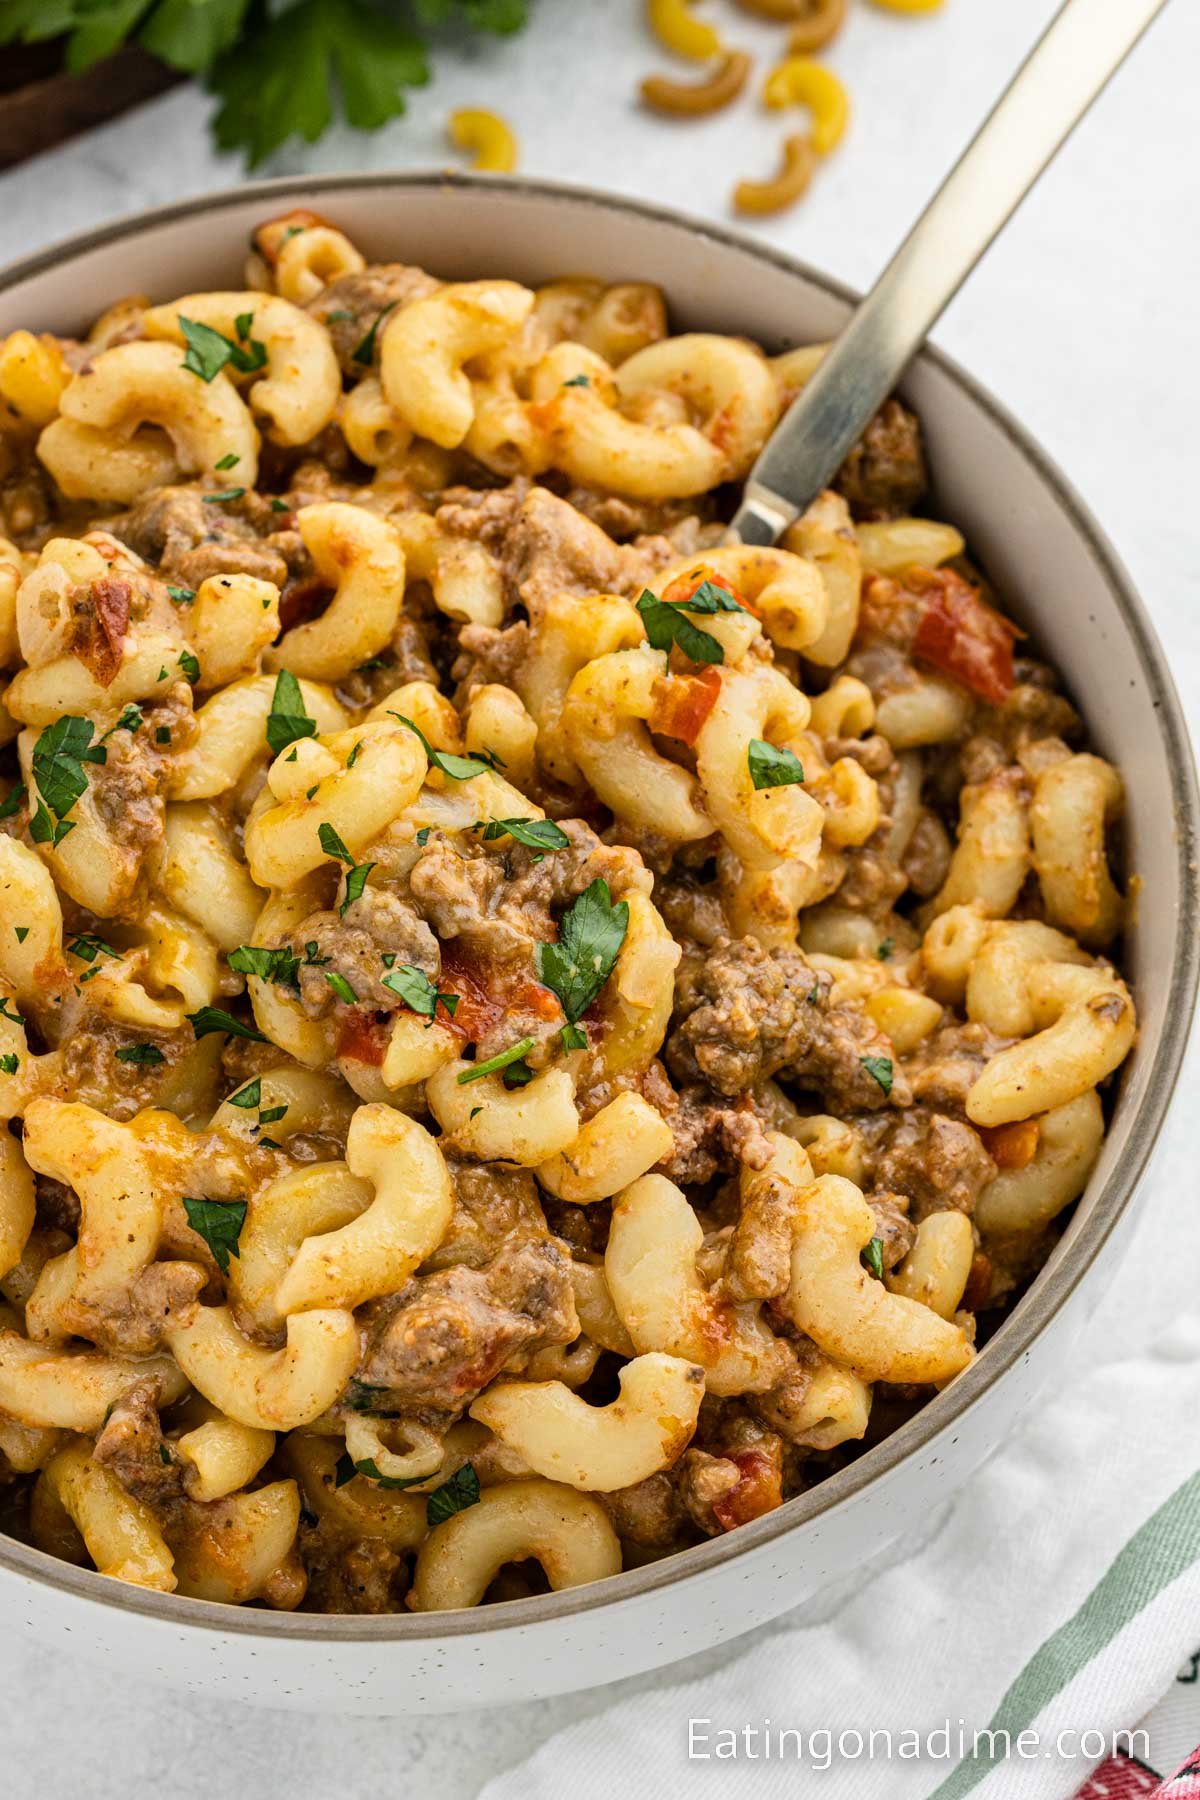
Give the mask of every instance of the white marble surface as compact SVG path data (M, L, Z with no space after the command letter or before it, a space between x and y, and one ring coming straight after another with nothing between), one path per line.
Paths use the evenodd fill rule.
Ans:
M1200 670L1200 557L1197 553L1195 295L1200 273L1194 83L1200 56L1200 10L1176 0L939 326L937 337L1022 417L1065 469L1107 527L1151 607L1196 729ZM158 1689L133 1692L119 1669L63 1661L13 1641L0 1643L4 1728L3 1792L13 1800L80 1792L88 1800L210 1799L281 1793L346 1799L421 1791L459 1800L569 1720L606 1703L604 1691L491 1714L408 1720L351 1720L257 1712ZM641 30L638 0L535 0L536 23L524 37L440 61L434 84L413 99L408 117L372 139L338 131L317 149L289 149L265 171L433 166L449 160L442 135L452 105L493 103L507 112L523 136L523 169L644 195L723 218L733 176L770 169L780 127L749 104L690 129L641 117L630 100L636 77L661 59ZM853 132L800 210L763 228L774 241L858 285L867 282L1054 7L1051 0L952 0L934 20L898 20L860 1L833 58L855 99ZM203 128L209 102L189 88L0 179L0 263L120 213L239 181L240 165L211 151ZM1194 1191L1195 1109L1183 1100L1142 1203L1144 1217L1120 1287L1103 1302L1081 1354L1100 1362L1137 1348L1147 1323L1123 1303L1124 1292L1153 1293L1158 1320L1195 1304L1196 1226L1190 1254L1164 1259L1162 1222ZM721 0L712 0L735 40L767 49L776 36Z

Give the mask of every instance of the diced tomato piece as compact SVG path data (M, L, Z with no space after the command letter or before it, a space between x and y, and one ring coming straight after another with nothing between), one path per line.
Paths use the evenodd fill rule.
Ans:
M1000 1169L1020 1169L1028 1166L1036 1154L1040 1133L1038 1121L1032 1118L990 1128L977 1128L987 1151Z
M690 746L694 745L716 702L721 686L721 675L715 666L702 666L693 674L673 673L658 684L655 693L654 706L649 722L652 731L681 741Z
M751 1449L731 1455L728 1459L737 1465L741 1475L737 1485L713 1503L712 1512L724 1529L731 1530L776 1508L782 1503L781 1472L775 1460L763 1450Z
M1021 635L1017 627L984 602L974 588L953 570L913 568L904 573L904 589L921 597L924 603L913 647L914 653L991 704L1000 704L1013 692L1013 641Z
M436 1016L467 1043L478 1043L511 1011L534 1012L550 1022L561 1017L561 1005L553 992L531 976L507 965L489 963L471 955L454 942L443 946L438 988L458 996L459 1003L452 1018L447 1017L442 1007Z
M346 1011L338 1021L337 1055L378 1067L383 1062L391 1027L387 1020L377 1018L375 1014L355 1008Z

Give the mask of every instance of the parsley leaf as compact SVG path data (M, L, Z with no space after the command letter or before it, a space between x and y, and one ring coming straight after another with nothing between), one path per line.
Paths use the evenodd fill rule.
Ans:
M19 1064L19 1057L14 1053L6 1053L0 1057L0 1072L9 1075L16 1074Z
M140 1042L116 1049L115 1056L117 1061L127 1065L149 1067L162 1065L166 1060L162 1051L148 1042Z
M29 828L35 842L50 842L56 846L75 824L63 822L87 788L88 780L83 764L105 764L108 751L101 745L92 745L95 728L89 719L75 715L66 715L47 727L38 738L32 755L32 773L40 798L38 808Z
M261 1097L261 1078L256 1077L240 1090L228 1097L230 1104L236 1107L249 1110L256 1108L260 1105Z
M875 954L877 959L885 962L891 959L895 949L895 938L889 935L878 944Z
M215 1032L220 1032L254 1041L264 1042L268 1041L260 1031L234 1017L224 1009L212 1006L204 1006L195 1013L184 1015L192 1025L196 1039Z
M334 827L326 821L319 825L318 834L320 845L326 856L342 861L353 868L355 859Z
M267 361L265 344L250 338L246 349L206 324L189 319L180 314L177 322L188 346L182 366L208 384L230 363L239 372L250 373L265 366ZM218 469L234 466L227 458L213 465Z
M893 1084L893 1062L889 1057L869 1056L860 1059L862 1068L875 1080L885 1095L890 1095Z
M317 736L316 721L307 714L300 685L296 677L284 669L278 675L265 727L266 741L273 754L278 755L296 740Z
M214 127L219 148L245 148L251 166L260 162L295 134L312 144L325 132L333 117L332 83L335 76L346 118L357 129L372 130L405 111L401 88L425 85L430 75L422 43L399 22L360 0L302 0L263 25L217 63L211 82L223 102Z
M537 945L536 960L540 980L558 996L569 1023L575 1024L599 993L612 970L628 929L629 909L627 901L613 903L607 882L597 877L563 916L558 943Z
M129 703L123 710L116 723L105 732L100 740L101 743L118 730L123 730L133 733L144 723L144 717L140 707L134 703Z
M486 822L478 820L471 829L481 832L483 841L492 841L507 835L522 845L543 851L559 850L570 847L570 839L558 824L548 819L512 818Z
M97 936L90 934L78 934L66 946L67 953L77 956L81 961L89 964L93 963L99 955L103 954L119 960L123 953Z
M199 681L201 672L199 661L191 651L183 651L178 658L178 665L189 682L194 684Z
M534 1037L526 1036L504 1051L480 1063L476 1063L457 1076L457 1084L463 1085L473 1082L489 1074L505 1069L523 1059L529 1050L534 1049L535 1041Z
M569 1051L588 1048L589 1041L586 1030L577 1024L573 1023L567 1023L561 1029L561 1039L564 1050Z
M0 998L0 1017L5 1018L20 1026L25 1026L25 1018L15 1009L9 1011L9 1003L7 998Z
M882 1260L883 1240L877 1236L873 1236L861 1253L861 1260L864 1265L875 1278L882 1279L883 1273L883 1264Z
M166 591L173 602L180 605L189 605L195 600L195 590L190 588L171 584L167 584Z
M228 452L213 465L215 471L224 472L234 467L240 460L240 456L233 452Z
M335 1488L343 1486L356 1474L363 1476L384 1490L400 1490L414 1485L428 1477L397 1478L385 1476L380 1472L374 1459L368 1458L354 1463L348 1453L344 1453L335 1465L334 1478Z
M348 1005L358 1004L358 996L348 980L337 971L326 971L324 977L339 1000Z
M802 783L805 779L803 767L792 751L777 747L762 739L751 738L747 752L747 763L754 789L760 790Z
M381 985L395 993L415 1012L432 1022L439 1000L452 1018L459 1002L459 995L440 992L424 973L413 965L403 964L391 968L381 979Z
M352 866L347 872L345 896L339 906L339 916L344 918L349 907L360 899L365 888L368 877L376 865L373 861Z
M669 652L674 645L694 663L723 664L725 651L719 640L692 623L686 616L688 612L709 615L719 612L739 612L745 610L730 594L710 581L704 581L692 596L680 602L665 602L645 589L636 604L649 642L654 649Z
M268 948L250 945L240 945L230 952L228 959L230 969L236 973L253 976L264 981L294 988L298 986L297 975L300 964L299 959L288 945Z
M238 500L244 496L246 489L240 485L203 495L202 499L206 502L213 503L221 503Z
M452 1476L429 1494L427 1504L427 1522L430 1527L436 1526L457 1513L477 1503L480 1498L480 1485L473 1463L467 1462Z
M285 1116L289 1109L289 1105L285 1103L270 1107L261 1109L259 1113L258 1127L277 1122Z
M372 324L351 353L351 361L361 365L370 366L374 360L378 330L380 326L397 304L394 300L382 308L376 316Z
M590 377L585 373L580 373L562 382L564 388L590 387Z
M482 760L478 755L467 757L443 752L434 748L416 724L410 719L389 709L390 714L415 733L425 750L431 765L454 780L465 780L474 778L496 766L498 759Z
M29 926L19 925L14 927L14 933L17 939L18 943L23 943L28 935L29 931Z
M223 1274L228 1274L231 1256L239 1256L239 1237L247 1214L247 1203L243 1201L217 1201L183 1196L183 1202L189 1225L206 1243Z
M25 798L27 790L23 782L17 781L0 804L0 819L11 817L16 814Z
M385 1385L371 1384L363 1381L357 1377L351 1377L348 1387L343 1397L343 1403L350 1411L382 1417L394 1417L399 1416L377 1406L377 1396L388 1394L390 1390Z

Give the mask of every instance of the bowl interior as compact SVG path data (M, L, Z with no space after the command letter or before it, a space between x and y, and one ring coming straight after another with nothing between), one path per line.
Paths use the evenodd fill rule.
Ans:
M973 1367L895 1435L821 1488L727 1539L602 1584L617 1599L628 1585L675 1579L813 1517L929 1441L1021 1355L1101 1249L1150 1153L1178 1069L1196 988L1196 793L1190 746L1166 667L1148 622L1104 538L1057 471L993 401L941 355L928 350L911 369L903 391L921 415L929 443L937 512L958 524L1010 610L1064 677L1097 749L1123 770L1130 802L1126 824L1127 867L1144 884L1125 958L1137 988L1141 1027L1101 1160L1060 1244L1028 1293ZM307 204L346 230L370 260L412 261L452 279L503 274L532 284L565 274L657 282L666 292L675 328L743 333L772 350L829 336L843 323L853 299L836 284L755 243L651 208L571 189L515 180L383 176L265 183L101 231L0 277L0 334L19 326L77 332L111 302L134 291L161 301L199 288L240 287L249 232L266 217ZM44 1559L0 1540L0 1558L55 1580ZM568 1610L581 1600L566 1594L491 1611ZM441 1634L445 1626L407 1616L390 1625L396 1635Z

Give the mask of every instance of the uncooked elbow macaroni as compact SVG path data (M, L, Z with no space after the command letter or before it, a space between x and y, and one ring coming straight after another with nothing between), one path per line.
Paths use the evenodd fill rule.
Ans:
M728 495L826 351L673 328L659 290L641 282L436 280L400 260L372 265L335 222L295 210L258 227L243 288L121 301L76 340L18 330L0 343L0 1262L0 1480L14 1527L42 1549L111 1577L204 1603L432 1612L601 1579L778 1507L864 1447L877 1382L926 1399L959 1374L1047 1254L1100 1157L1113 1082L1136 1039L1135 1003L1118 961L1129 879L1119 860L1122 776L1089 748L1050 671L997 615L956 525L923 517L920 427L895 401L777 548L725 543ZM792 185L843 123L840 93L797 45L771 94L812 114ZM707 58L720 47L683 0L650 8L664 42ZM707 1469L736 1484L710 1504ZM661 1536L623 1539L640 1516Z

